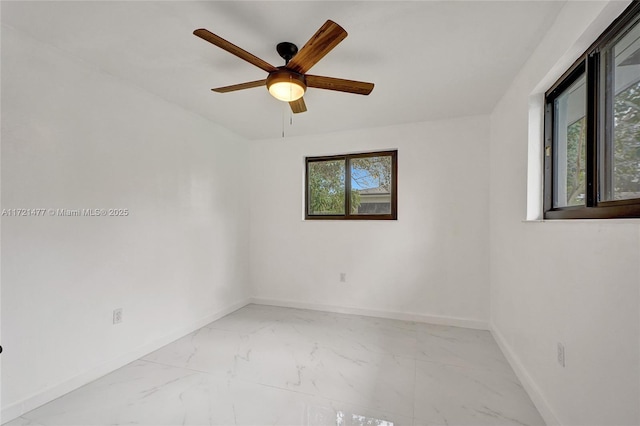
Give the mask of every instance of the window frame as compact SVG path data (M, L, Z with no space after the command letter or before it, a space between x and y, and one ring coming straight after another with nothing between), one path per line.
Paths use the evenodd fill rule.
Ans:
M305 184L304 193L305 201L304 205L305 211L305 220L397 220L397 150L386 150L326 156L305 157ZM376 157L380 156L390 156L392 168L391 175L391 214L355 214L351 213L351 174L350 161L354 159L372 157ZM309 182L309 163L316 162L338 160L345 160L345 214L309 214L310 203Z
M601 69L601 52L623 37L633 24L640 25L640 2L633 2L570 67L549 89L545 94L543 155L544 161L544 190L543 201L544 219L595 219L640 218L640 198L600 201L598 194L606 189L602 178L611 175L610 162L604 160L610 158L611 140L609 135L605 135L606 122L605 87L602 83ZM553 179L555 142L554 137L554 101L583 75L586 77L586 113L585 204L579 206L553 207L554 184Z

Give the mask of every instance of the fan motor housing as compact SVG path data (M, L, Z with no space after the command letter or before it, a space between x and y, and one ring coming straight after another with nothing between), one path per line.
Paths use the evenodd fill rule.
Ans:
M297 46L295 44L288 42L281 42L275 47L278 53L285 61L287 63L297 54L298 50Z

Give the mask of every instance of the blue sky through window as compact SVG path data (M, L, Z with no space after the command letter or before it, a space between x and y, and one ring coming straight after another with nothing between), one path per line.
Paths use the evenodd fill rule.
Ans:
M379 179L372 176L368 170L364 169L359 169L352 166L351 167L351 187L358 190L363 189L376 188L380 186Z

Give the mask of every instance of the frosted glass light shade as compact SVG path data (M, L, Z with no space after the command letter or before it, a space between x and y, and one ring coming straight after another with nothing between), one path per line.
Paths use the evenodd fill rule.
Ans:
M300 99L304 94L306 90L306 86L304 76L300 74L284 69L280 69L269 74L266 84L269 91L272 96L281 101L290 102Z
M290 82L278 82L274 83L269 87L269 91L272 96L279 100L287 102L295 101L303 96L305 91L303 87L299 83L294 81Z

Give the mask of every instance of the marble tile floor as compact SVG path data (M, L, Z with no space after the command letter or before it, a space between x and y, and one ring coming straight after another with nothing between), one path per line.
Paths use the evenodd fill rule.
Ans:
M360 316L257 305L249 305L142 358L18 418L5 426L96 425L318 425L350 426L457 425L544 425L543 421L489 332L428 324Z

